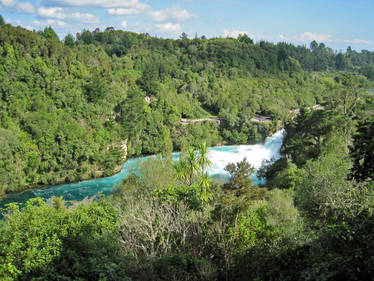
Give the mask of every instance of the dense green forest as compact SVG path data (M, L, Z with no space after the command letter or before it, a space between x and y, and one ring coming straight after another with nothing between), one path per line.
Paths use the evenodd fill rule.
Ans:
M173 163L168 156L148 159L140 164L141 175L130 175L110 196L87 199L82 202L66 202L56 196L45 203L41 198L29 200L23 210L14 202L3 211L4 219L0 228L0 277L4 280L372 280L374 276L374 212L373 152L374 136L374 98L363 95L357 104L354 99L358 84L353 76L345 76L344 82L349 89L345 101L336 100L326 105L325 110L310 110L302 108L300 114L286 123L287 134L283 150L284 157L271 166L264 166L262 174L270 179L264 187L253 186L249 175L254 171L246 160L225 167L232 177L227 183L215 182L204 173L210 164L205 144L199 145L199 155L192 148L185 151L179 161Z
M0 222L0 280L372 280L374 276L374 95L367 90L373 87L374 54L369 51L337 53L322 44L311 43L310 48L283 43L253 42L249 37L225 38L164 39L123 31L90 32L85 29L75 38L69 34L61 43L52 28L32 32L0 22L0 195L28 188L113 174L126 157L144 154L161 154L138 165L141 173L130 175L108 198L100 195L76 203L54 197L45 202L39 198L29 200L23 207L13 202L1 211L4 217ZM249 176L254 170L246 160L228 165L225 170L231 175L229 182L213 181L205 172L211 164L207 156L207 147L216 144L238 144L259 141L279 128L281 120L286 132L281 159L270 166L265 162L259 174L268 180L264 186L254 186ZM221 121L181 124L181 118L208 118ZM275 121L264 124L250 121L257 114L271 117ZM174 150L183 151L179 161L173 162L169 154Z
M21 28L3 24L0 28L0 110L0 194L17 191L30 187L48 185L110 175L119 169L125 155L123 147L127 143L127 157L180 150L189 144L195 146L204 140L208 145L225 144L237 144L258 141L277 129L277 122L266 124L253 123L249 120L256 114L267 115L275 119L287 120L291 109L325 103L329 98L329 91L337 70L361 73L373 78L363 70L373 65L373 54L365 51L358 53L349 49L345 54L336 54L322 44L311 43L311 49L281 43L277 45L265 42L255 43L245 35L237 39L203 38L173 40L150 37L146 35L120 31L112 31L92 33L85 29L75 40L70 34L61 43L52 28L47 28L43 31L31 32ZM183 125L179 122L181 118L217 117L221 123L205 122ZM371 83L362 76L362 84Z

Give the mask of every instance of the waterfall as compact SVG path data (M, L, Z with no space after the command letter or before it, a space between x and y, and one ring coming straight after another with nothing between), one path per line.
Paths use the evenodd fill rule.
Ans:
M111 194L115 185L119 183L130 174L137 171L137 165L138 161L144 161L152 155L145 157L130 159L124 163L121 171L117 174L111 177L95 179L83 181L77 183L65 184L47 187L41 189L27 190L23 192L9 195L2 201L0 201L0 208L4 207L6 203L17 202L25 202L31 198L40 197L47 199L53 196L62 196L66 200L81 200L87 197L93 196L99 192L101 192L105 195ZM238 162L245 158L255 169L259 168L264 160L276 160L281 157L280 150L283 143L283 139L285 130L277 131L274 135L266 138L264 144L226 146L209 148L208 152L208 156L213 165L207 171L210 176L214 178L228 179L229 175L224 169L227 164L233 162ZM252 175L255 184L263 183L256 177L256 173ZM179 158L179 153L174 153L174 159Z

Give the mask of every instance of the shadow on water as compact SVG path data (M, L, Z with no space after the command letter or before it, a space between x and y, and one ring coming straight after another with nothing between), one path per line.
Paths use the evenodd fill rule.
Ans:
M78 201L82 200L86 197L91 197L100 192L105 195L111 194L115 185L119 184L130 174L139 172L137 166L138 161L145 161L147 158L155 156L149 156L145 157L130 159L123 164L122 169L118 174L110 177L95 179L74 183L51 186L40 189L29 190L19 193L8 195L4 200L0 201L0 208L3 208L6 204L14 202L23 203L32 198L39 197L46 199L56 196L61 196L66 200L74 200ZM266 139L264 144L211 147L208 151L208 156L212 163L212 167L208 170L208 174L213 178L222 180L226 180L230 177L224 169L227 164L231 162L240 162L245 157L257 170L264 160L275 160L281 158L280 150L283 142L284 130L281 130ZM254 174L252 178L256 184L264 183ZM173 153L173 159L179 159L179 153Z

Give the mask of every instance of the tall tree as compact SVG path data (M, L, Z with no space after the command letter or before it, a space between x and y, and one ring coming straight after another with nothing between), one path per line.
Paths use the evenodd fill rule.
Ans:
M190 187L193 183L194 178L198 173L199 168L198 164L198 160L195 152L193 148L189 148L186 159L187 167L188 179L187 183Z
M358 127L357 134L353 138L353 145L351 148L351 156L353 159L353 166L351 172L352 172L351 176L358 181L374 180L374 120L368 120L360 123Z
M336 63L335 61L336 69L339 70L344 70L346 66L346 61L345 57L342 53L338 53L336 56Z
M81 35L80 39L86 44L92 44L94 42L94 38L92 34L89 30L84 30Z
M49 27L44 28L44 30L42 31L37 32L46 38L49 39L51 39L59 41L59 39L56 33L53 29L53 28L49 26Z
M121 115L119 119L120 123L124 130L124 136L129 139L128 150L129 155L140 154L142 150L141 141L141 135L144 131L146 122L146 118L147 114L146 108L145 95L139 88L135 88L130 90L127 97L125 101L120 104Z
M5 24L5 22L1 14L0 16L0 26Z
M65 36L64 40L64 44L69 47L73 48L75 45L75 41L73 36L71 36L73 35L69 33L69 34Z
M205 174L206 170L206 168L211 166L212 164L207 154L208 154L207 146L206 142L202 142L199 147L200 153L199 157L198 158L198 162L201 168L201 171L203 175Z
M88 101L92 102L96 102L103 98L106 94L107 88L105 80L99 70L96 70L93 75L90 82L85 87L88 100Z
M233 190L240 190L249 187L251 187L253 182L251 178L250 177L253 172L254 172L254 168L251 165L247 160L245 157L243 160L235 164L236 163L231 163L226 166L225 169L230 175L231 176L230 181L226 184L225 185L226 188Z

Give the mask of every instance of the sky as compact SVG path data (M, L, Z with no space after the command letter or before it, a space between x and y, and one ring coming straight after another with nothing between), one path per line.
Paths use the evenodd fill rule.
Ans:
M191 38L204 35L209 38L214 37L236 37L240 34L246 34L257 42L263 40L273 42L288 42L298 45L309 45L311 41L322 42L337 51L345 51L349 45L354 49L359 51L363 49L374 51L374 0L219 0L79 0L0 0L0 13L7 23L31 30L39 30L51 25L62 40L68 33L74 34L85 29L92 31L98 27L102 30L109 26L123 30L149 34L165 38L178 38L183 31Z

